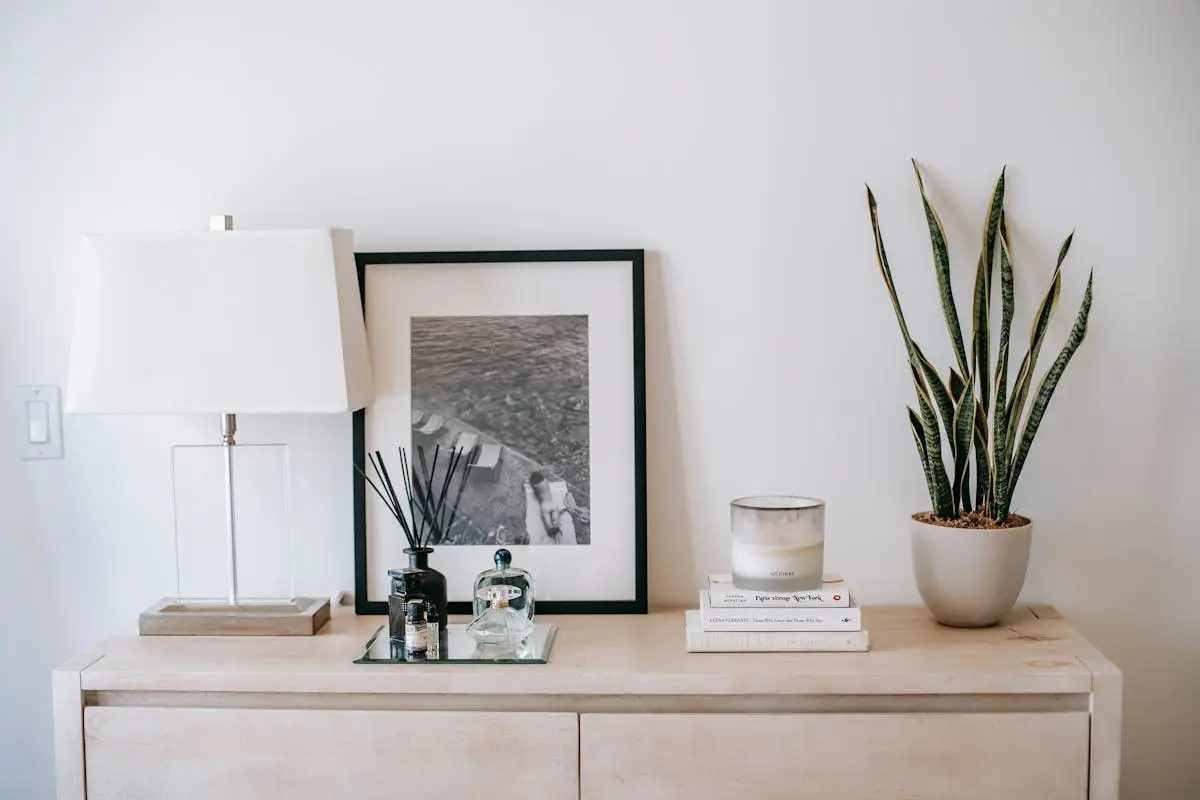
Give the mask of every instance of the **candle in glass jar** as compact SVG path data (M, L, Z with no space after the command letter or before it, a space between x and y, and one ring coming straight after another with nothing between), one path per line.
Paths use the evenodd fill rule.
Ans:
M732 579L735 586L742 589L789 592L821 588L823 582L824 518L824 501L812 498L776 495L740 498L731 502L732 564Z

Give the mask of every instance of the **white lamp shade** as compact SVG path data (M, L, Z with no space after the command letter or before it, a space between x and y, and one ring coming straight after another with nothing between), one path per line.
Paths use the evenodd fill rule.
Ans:
M208 231L98 235L84 237L84 262L79 280L65 407L68 413L310 413L355 411L370 402L373 387L353 249L353 233L345 229Z

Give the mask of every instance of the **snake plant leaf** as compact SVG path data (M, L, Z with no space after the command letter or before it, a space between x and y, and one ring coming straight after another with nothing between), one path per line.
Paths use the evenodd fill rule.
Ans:
M1030 382L1029 378L1032 349L1027 351L1020 364L1013 384L1013 389L1006 411L1006 439L1002 450L1010 455L1015 444L1015 440Z
M962 395L966 381L952 366L949 370L950 377L949 382L949 390L952 397L958 397ZM968 489L970 478L970 469L968 465L967 473L963 479L963 488L960 494L960 501L962 512L971 512L970 495Z
M962 476L962 487L959 500L962 505L962 511L970 513L971 509L971 468L967 467L966 475ZM967 382L954 368L950 366L950 397L962 397L962 388Z
M1056 264L1060 267L1065 260L1073 239L1074 231L1072 231L1064 241L1060 248Z
M955 351L959 369L964 373L970 371L956 305L953 294L950 270L950 262L945 233L937 211L928 199L920 170L914 158L912 162L922 200L930 237L935 270L943 312Z
M915 411L909 405L907 408L910 424L914 433L919 437L917 442L919 454L923 463L928 464L928 456L925 444L925 434L923 424Z
M934 404L938 411L947 432L954 430L954 402L951 395L934 366L924 354L917 342L913 339L913 348ZM953 453L954 442L951 438L951 448Z
M934 505L932 511L938 518L952 518L956 515L950 483L942 457L941 434L937 416L932 406L928 391L924 386L917 386L917 393L927 460L929 464L930 475L929 486ZM915 376L917 372L916 365L909 364Z
M1009 342L1005 341L1000 346L999 358L1002 364L997 374L996 403L993 413L993 447L991 491L994 504L993 508L1006 508L1009 494L1009 475L1010 455L1007 449L1008 434L1007 427L1007 416L1005 406L1005 394L1003 382L1007 379L1007 363ZM997 518L1002 523L1007 515Z
M1014 308L1014 285L1011 253L1008 241L1006 218L1002 212L999 228L1002 312L999 350L995 375L995 400L993 414L993 475L992 490L997 508L1006 508L1008 490L1007 483L1010 454L1007 450L1008 435L1007 398L1008 368L1011 325Z
M975 455L976 465L981 477L976 486L976 502L979 510L983 511L991 507L994 496L992 483L993 471L991 467L992 454L989 449L988 419L980 403L976 397L975 420L975 439L977 443Z
M986 417L991 392L990 379L990 327L989 311L995 246L1004 197L1006 168L1004 168L996 182L982 236L983 240L977 269L973 308L973 330L972 343L973 373L979 384L978 397Z
M934 484L925 443L925 433L923 425L919 417L911 407L907 407L910 425L921 462L923 471L926 481L927 489L930 494L931 508L936 507L936 499L933 486Z
M1008 241L1006 217L1002 212L999 230L1002 314L999 345L1002 347L1008 343L1011 335L1011 325L1015 307L1014 292L1014 283L1011 251ZM1007 374L1007 361L998 361L995 375L999 376L1002 370ZM1006 387L998 380L997 391L1006 391Z
M967 465L961 479L960 502L960 509L962 513L970 513L973 508L970 489L971 485L971 473L970 460L968 459Z
M1010 493L1015 487L1027 458L1033 440L1044 417L1052 396L1070 360L1086 337L1088 319L1092 302L1093 278L1090 272L1088 281L1081 304L1071 331L1061 351L1041 381L1030 411L1012 467L1010 479ZM1007 515L1007 507L1001 510Z
M949 370L950 375L949 388L951 396L956 397L961 396L966 382L952 366ZM962 511L969 513L972 509L970 498L970 492L965 488L961 492L960 500ZM968 465L967 475L963 478L964 482L963 486L968 488L970 479L970 469Z
M1000 221L1003 214L1003 206L1006 183L1006 167L1003 167L994 187L984 231L981 249L980 260L986 264L986 271L988 291L988 300L989 306L991 301L991 290L995 258L996 244Z
M951 395L955 397L961 395L963 386L965 381L961 375L952 367L949 370L950 375L949 388Z
M1014 449L1016 437L1041 348L1061 295L1061 269L1073 239L1073 232L1066 239L1060 249L1057 264L1049 287L1034 317L1031 329L1029 348L1018 371L1009 408L1007 412L1007 437L1004 450L1011 457ZM1012 475L1010 470L1010 485Z
M868 205L873 232L877 262L886 285L905 344L907 355L910 361L915 357L912 339L907 326L898 297L883 241L879 224L877 204L872 190L867 186ZM916 372L915 379L919 387L923 387L923 380L920 374Z
M990 392L989 370L990 350L988 295L989 287L984 265L981 261L977 274L974 297L973 315L974 323L972 372L979 383L980 401L984 406L985 414L987 410L987 397Z
M927 481L933 506L932 511L937 517L953 517L955 513L949 483L941 453L941 432L924 376L924 369L917 366L913 361L921 361L907 326L896 291L879 224L877 203L872 190L867 186L867 197L874 239L877 262L893 305L894 312L904 340L921 412L922 436L925 447L925 459L929 466Z
M969 492L969 486L965 484L970 461L971 445L975 419L975 402L972 391L972 383L964 383L962 392L956 400L955 407L954 427L952 429L954 461L953 497L956 510L962 506L962 498Z
M988 451L987 421L983 414L981 405L976 401L974 432L975 460L977 473L976 494L976 509L985 513L989 507L989 501L992 494L991 483L992 474Z

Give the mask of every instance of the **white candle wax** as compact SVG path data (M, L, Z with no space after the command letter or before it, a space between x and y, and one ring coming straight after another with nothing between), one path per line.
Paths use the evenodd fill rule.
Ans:
M789 581L801 579L809 580L813 574L821 577L823 570L823 541L808 546L760 545L734 541L732 548L732 569L735 574L749 578Z

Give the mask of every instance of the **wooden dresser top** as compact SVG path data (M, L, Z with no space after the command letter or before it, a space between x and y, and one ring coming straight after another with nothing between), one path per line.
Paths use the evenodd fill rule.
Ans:
M922 606L868 606L863 609L864 624L871 633L870 653L686 653L682 609L657 610L647 615L545 616L538 619L560 626L548 665L364 665L352 663L371 634L387 620L382 616L356 616L349 609L335 608L333 620L313 637L156 637L117 634L63 667L79 671L82 690L106 692L206 692L514 695L741 695L1085 694L1092 690L1094 671L1116 669L1050 606L1017 606L999 627L977 630L956 630L936 626Z

